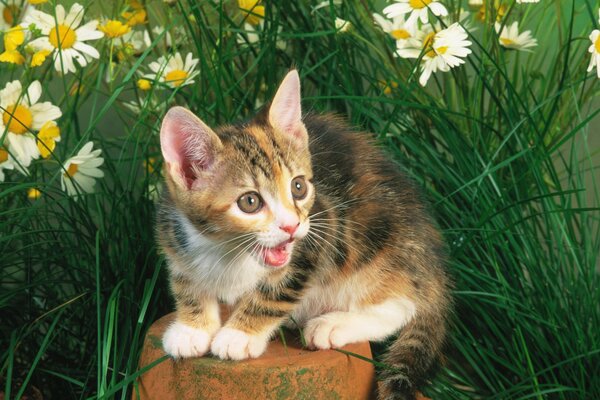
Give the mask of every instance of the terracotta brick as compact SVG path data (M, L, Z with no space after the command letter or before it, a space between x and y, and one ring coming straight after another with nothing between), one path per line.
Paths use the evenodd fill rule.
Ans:
M266 352L260 358L242 361L223 361L209 356L175 361L170 358L151 369L139 378L132 398L137 399L137 393L142 400L158 399L201 399L214 400L233 399L237 400L288 399L349 399L356 400L372 398L375 385L373 364L334 350L310 351L302 348L296 335L286 332L285 337L285 346L279 337L271 341ZM174 318L174 314L169 314L156 321L147 333L139 365L142 368L165 355L162 346L162 334ZM371 359L370 345L366 342L346 346L342 349Z

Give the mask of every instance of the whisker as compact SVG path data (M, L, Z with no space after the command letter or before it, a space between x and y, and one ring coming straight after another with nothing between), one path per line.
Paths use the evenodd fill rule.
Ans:
M350 204L354 202L366 201L370 199L364 198L358 198L356 199L350 199L348 200L335 205L329 208L313 214L308 216L308 218L312 218L316 216L324 213L337 208L341 208L342 207Z
M316 228L313 230L321 234L327 235L332 238L337 240L338 238L339 240L338 236L335 235L325 231L318 228ZM352 245L347 241L345 241L345 244L353 250L358 253L359 253L358 249ZM341 256L341 253L337 247L332 245L337 251L339 255L340 254Z

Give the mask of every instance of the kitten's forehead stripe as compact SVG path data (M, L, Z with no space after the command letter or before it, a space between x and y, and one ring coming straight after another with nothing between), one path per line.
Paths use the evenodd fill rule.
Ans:
M269 158L264 149L260 147L254 136L242 131L240 134L230 136L231 142L237 151L241 153L245 159L249 160L252 166L259 169L267 179L273 179L272 168L269 162Z

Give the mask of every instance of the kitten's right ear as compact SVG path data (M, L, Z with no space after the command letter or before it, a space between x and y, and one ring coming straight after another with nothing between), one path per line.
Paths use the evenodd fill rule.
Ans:
M173 107L167 113L163 119L160 134L161 149L166 165L167 172L177 185L184 189L190 189L196 186L201 176L206 172L210 172L215 163L218 152L222 147L222 143L216 134L203 122L190 111L182 107Z

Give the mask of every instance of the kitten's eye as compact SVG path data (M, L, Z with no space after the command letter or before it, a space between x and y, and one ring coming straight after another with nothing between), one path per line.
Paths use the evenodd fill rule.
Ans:
M297 200L301 200L305 198L307 194L308 190L305 180L303 176L299 176L299 177L294 178L291 183L291 190L293 197Z
M255 192L248 192L239 197L237 201L237 205L243 212L248 213L254 213L261 209L263 204L262 200L259 194Z

